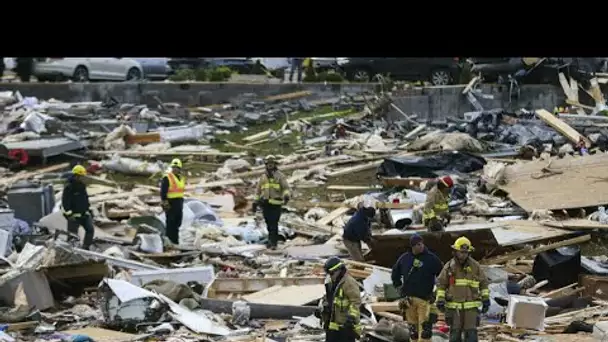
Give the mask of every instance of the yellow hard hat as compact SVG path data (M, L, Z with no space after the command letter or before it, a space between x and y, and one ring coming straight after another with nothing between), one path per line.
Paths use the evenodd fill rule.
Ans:
M75 175L79 175L83 176L87 174L87 172L85 168L81 165L75 165L72 170L72 173Z
M264 160L265 163L272 162L270 161L275 162L276 162L276 157L273 155L267 155Z
M181 160L176 158L171 161L171 167L175 167L182 168L182 164Z
M457 239L451 247L455 250L472 252L474 249L469 239L463 236Z

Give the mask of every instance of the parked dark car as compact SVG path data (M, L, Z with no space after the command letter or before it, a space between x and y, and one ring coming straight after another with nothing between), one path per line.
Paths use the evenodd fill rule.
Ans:
M175 58L170 58L168 62L169 66L175 71L182 69L195 69L199 68L203 66L205 61L204 58L198 57L192 58L180 57Z
M370 81L376 74L386 75L390 74L391 80L416 81L428 81L435 85L445 85L452 84L459 76L459 71L458 58L394 58L376 57L374 58L349 58L340 64L340 68L344 72L347 79L351 81Z

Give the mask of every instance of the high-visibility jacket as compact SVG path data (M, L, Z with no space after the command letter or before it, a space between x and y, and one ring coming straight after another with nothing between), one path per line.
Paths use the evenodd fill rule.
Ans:
M289 186L284 175L279 171L277 170L273 172L272 176L270 176L265 172L260 178L256 189L255 200L267 200L270 204L279 205L283 205L283 197L290 194Z
M477 309L482 305L481 301L489 299L488 280L479 263L470 257L467 260L463 265L453 257L444 267L437 279L437 292L436 301L443 300L446 302L445 307L449 309Z
M177 177L173 172L169 172L165 175L169 182L169 186L167 194L167 199L183 198L185 190L185 176Z
M427 221L442 215L449 211L448 200L438 187L436 185L428 191L426 199L423 210L423 222L427 223Z
M333 301L331 304L331 311L328 328L330 330L340 330L346 321L348 316L353 316L355 324L354 326L355 332L359 335L361 335L362 328L360 324L360 307L361 303L359 287L355 279L350 275L347 272L340 280L334 290Z

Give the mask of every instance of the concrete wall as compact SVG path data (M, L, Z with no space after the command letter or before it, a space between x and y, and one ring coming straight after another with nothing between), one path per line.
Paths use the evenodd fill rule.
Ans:
M417 114L419 119L423 121L444 121L448 117L461 117L464 112L476 111L473 106L462 93L464 86L451 86L447 87L435 87L412 89L394 95L394 103L403 111L408 114ZM562 90L551 85L522 85L519 96L509 100L509 92L508 87L488 84L481 86L482 93L492 95L494 99L486 99L476 94L477 101L487 110L497 108L512 110L524 108L534 109L545 108L550 111L557 105L564 105L565 97ZM393 111L390 116L392 119L399 120L400 114Z
M107 96L111 96L122 102L135 103L145 102L152 97L157 96L164 102L175 102L185 106L202 106L226 102L239 97L243 94L252 93L263 97L305 90L313 91L317 96L334 96L341 93L355 93L374 88L373 84L269 84L210 83L165 83L161 82L139 83L123 82L125 83L89 83L85 84L71 83L0 83L0 91L17 90L24 96L32 96L42 99L54 98L60 100L72 102L101 101Z
M43 99L54 98L60 100L73 102L90 101L101 101L107 96L111 96L122 102L139 103L154 103L153 97L158 96L163 102L176 102L186 106L203 106L236 100L244 94L251 93L263 97L304 90L311 90L317 97L334 97L342 93L358 93L366 90L373 91L375 84L250 84L226 83L165 83L161 82L141 83L90 83L86 84L64 83L10 83L0 84L0 91L9 90L19 90L23 96L33 96ZM456 117L475 109L462 94L463 86L449 86L407 89L394 95L395 102L404 112L417 114L422 120L437 120L442 121L449 116ZM477 95L478 100L485 109L501 108L510 109L518 109L523 107L552 109L556 105L564 103L565 98L562 89L549 85L525 85L521 87L520 97L509 102L508 88L500 85L482 85L483 94L493 94L493 99L484 99ZM398 120L401 115L395 112L390 115Z

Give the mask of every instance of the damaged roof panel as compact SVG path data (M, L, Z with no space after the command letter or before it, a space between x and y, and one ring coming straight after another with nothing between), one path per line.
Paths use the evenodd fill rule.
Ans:
M604 177L608 172L608 154L598 154L579 158L552 159L551 161L537 161L512 165L507 167L505 173L507 184L500 188L507 192L511 200L528 212L540 209L546 209L550 210L583 208L608 204L608 178Z

